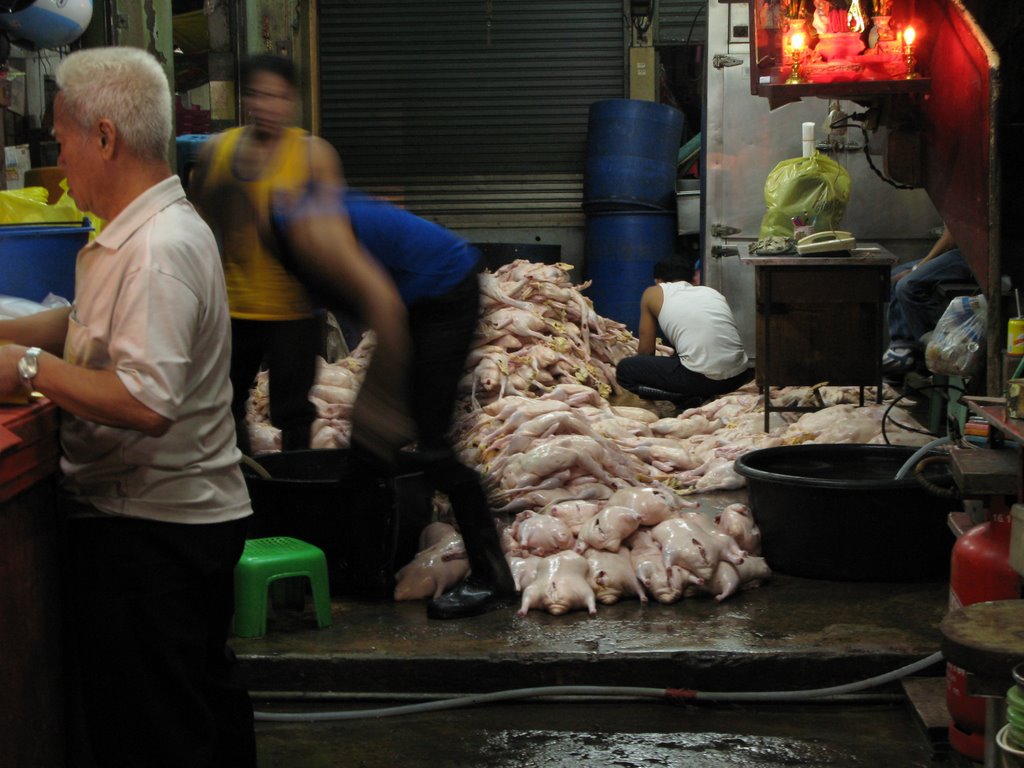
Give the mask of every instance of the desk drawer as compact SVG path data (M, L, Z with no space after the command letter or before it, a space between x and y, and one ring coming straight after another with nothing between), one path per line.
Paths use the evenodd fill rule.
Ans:
M759 303L788 304L877 303L888 301L889 293L889 267L870 266L828 267L830 268L788 266L760 269L757 281L757 299Z
M816 384L825 380L837 385L878 384L881 378L881 341L878 330L881 323L881 308L876 304L857 303L840 306L836 304L796 305L781 313L774 312L767 318L763 314L758 317L757 340L757 368L760 381L765 377L775 386Z

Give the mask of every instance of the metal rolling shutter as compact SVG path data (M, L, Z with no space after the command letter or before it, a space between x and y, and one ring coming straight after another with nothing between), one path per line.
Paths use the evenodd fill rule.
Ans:
M656 45L691 44L705 42L707 37L707 7L710 0L656 0L657 25L655 31L655 41Z
M625 96L624 46L626 42L622 0L319 0L318 11L322 135L339 150L351 183L402 199L411 210L449 224L513 218L530 223L558 224L579 215L588 112L591 101Z

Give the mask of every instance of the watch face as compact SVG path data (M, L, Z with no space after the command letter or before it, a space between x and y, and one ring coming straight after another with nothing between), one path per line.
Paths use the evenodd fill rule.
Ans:
M23 380L30 381L38 374L38 351L29 351L18 361L18 371L20 376Z

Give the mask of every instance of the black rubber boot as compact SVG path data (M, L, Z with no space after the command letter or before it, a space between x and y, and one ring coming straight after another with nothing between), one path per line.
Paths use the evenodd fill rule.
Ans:
M515 585L507 562L501 549L497 530L484 507L486 519L475 525L464 525L456 514L470 564L470 573L464 580L440 597L428 601L427 614L430 619L451 619L475 616L491 610L511 606L516 594Z
M498 532L488 507L485 494L474 471L450 458L439 466L435 465L428 470L428 477L437 481L438 487L448 495L465 547L470 567L469 576L445 594L427 603L427 616L436 619L453 619L478 615L490 610L511 606L516 594L514 581L500 544Z
M433 619L455 619L476 616L491 610L510 607L514 601L514 594L501 594L493 587L487 584L477 582L470 576L441 596L430 600L427 605L427 616Z

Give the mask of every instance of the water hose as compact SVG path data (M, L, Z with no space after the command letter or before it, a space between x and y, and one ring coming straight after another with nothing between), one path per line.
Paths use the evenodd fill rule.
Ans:
M947 455L925 457L915 465L914 476L918 483L932 495L942 498L953 499L962 498L958 487L944 487L930 481L924 474L928 466L935 464L951 465L952 457Z
M907 475L910 470L916 466L918 461L934 448L952 442L951 438L944 436L930 442L918 449L904 464L898 471L895 477L897 480L902 479Z
M338 721L388 717L461 708L504 701L555 696L616 697L651 698L677 702L752 703L787 703L817 701L830 701L843 696L895 681L942 661L942 652L936 652L925 658L890 672L853 683L807 690L738 692L704 692L687 689L617 686L543 686L460 696L444 700L382 708L346 711L272 713L261 711L255 711L255 720L263 722L313 722Z
M240 463L254 472L259 477L264 480L272 479L270 473L260 464L254 459L245 454L241 455Z

